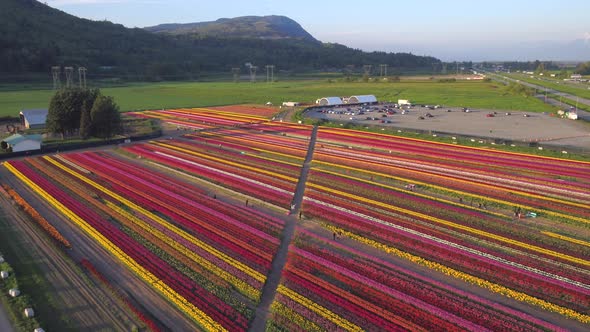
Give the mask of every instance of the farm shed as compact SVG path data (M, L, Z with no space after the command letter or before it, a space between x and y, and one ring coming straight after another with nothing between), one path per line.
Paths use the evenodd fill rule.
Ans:
M4 150L12 152L28 151L33 150L37 150L41 149L42 136L38 134L34 135L28 135L16 134L6 138L0 142L0 147Z
M377 98L373 95L360 95L356 96L351 96L348 101L348 104L358 104L371 103L375 103L377 102Z
M46 118L47 120L48 109L31 109L29 110L21 110L20 115L21 125L28 129L40 129L45 128Z
M343 103L342 99L339 97L324 97L320 99L319 100L318 104L322 106L329 106L338 105L342 105Z

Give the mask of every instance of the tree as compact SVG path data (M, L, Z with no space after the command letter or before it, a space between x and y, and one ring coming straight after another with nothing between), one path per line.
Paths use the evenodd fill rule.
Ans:
M100 93L98 89L83 89L76 88L72 89L64 89L57 91L55 95L51 99L46 122L46 127L50 132L62 134L62 140L66 135L70 135L80 128L82 109L87 105L92 105L97 97Z
M536 68L535 70L535 74L540 74L545 72L545 64L542 62L540 62Z
M584 62L586 63L582 63L577 66L575 72L582 75L590 75L590 62Z
M99 95L95 100L90 113L94 136L104 138L112 137L112 136L121 132L121 118L118 105L117 106L112 97Z
M92 120L91 119L90 108L91 107L86 104L85 104L81 112L80 124L80 128L79 132L80 136L84 139L86 139L92 134L93 128Z

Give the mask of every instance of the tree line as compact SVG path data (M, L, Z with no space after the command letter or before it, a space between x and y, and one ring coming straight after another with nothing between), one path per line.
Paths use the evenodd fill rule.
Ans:
M404 69L431 69L433 64L441 64L436 58L405 53L365 52L342 45L293 39L283 40L268 40L249 38L225 38L197 35L176 35L156 34L140 29L129 29L124 26L105 21L92 21L75 17L33 0L1 0L0 5L0 72L7 73L41 72L49 73L53 65L80 67L86 67L90 73L104 73L110 76L136 76L156 80L166 77L191 78L206 72L230 72L231 68L243 66L247 61L260 67L271 63L284 70L300 71L332 69L341 69L351 65L358 68L365 64L388 64L389 68Z

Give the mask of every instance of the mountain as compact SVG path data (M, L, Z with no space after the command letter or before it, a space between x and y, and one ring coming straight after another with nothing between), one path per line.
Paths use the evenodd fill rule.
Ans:
M163 24L151 27L145 27L147 31L158 33L177 34L194 34L224 38L273 39L271 40L284 39L292 39L318 42L314 37L305 30L296 22L288 17L271 15L273 16L248 16L233 18L222 18L215 21L181 24Z
M243 18L224 20L234 22L230 26L246 26L245 32L229 34L179 33L153 33L143 29L131 29L106 21L93 21L76 17L33 0L0 0L0 81L13 81L27 73L50 73L52 66L87 67L89 79L107 77L122 77L134 80L166 80L198 78L203 73L229 73L235 67L241 67L248 62L258 66L274 64L278 70L298 71L321 70L338 70L348 67L362 68L363 64L387 64L398 71L419 69L430 70L434 64L441 63L438 59L405 53L365 52L341 45L318 42L295 22L287 18L276 16L261 19L268 23L251 23L256 29L251 28L249 24L236 22L258 22L260 18ZM215 31L221 23L203 25L200 29Z

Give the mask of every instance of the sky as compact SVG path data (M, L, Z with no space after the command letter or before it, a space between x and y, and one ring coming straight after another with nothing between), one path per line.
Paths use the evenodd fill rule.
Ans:
M333 42L368 51L407 52L419 55L431 55L444 61L551 60L590 61L590 0L566 0L558 1L536 0L499 0L489 1L467 0L367 0L359 1L339 0L107 0L41 0L46 4L76 16L96 20L106 20L129 27L143 27L166 23L188 23L251 15L285 15L296 21L317 39L323 42Z

